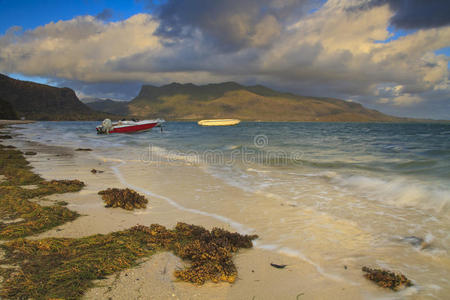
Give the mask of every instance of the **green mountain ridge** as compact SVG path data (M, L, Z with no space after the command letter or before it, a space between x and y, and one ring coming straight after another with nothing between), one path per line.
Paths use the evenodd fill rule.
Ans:
M216 118L236 118L246 121L288 121L351 122L404 122L409 119L390 116L371 109L364 108L361 104L332 98L309 97L276 91L261 85L246 86L233 82L226 82L222 83L202 85L173 83L159 87L148 85L144 85L136 98L129 102L128 107L130 115L141 118L153 118L160 117L170 120L194 120Z

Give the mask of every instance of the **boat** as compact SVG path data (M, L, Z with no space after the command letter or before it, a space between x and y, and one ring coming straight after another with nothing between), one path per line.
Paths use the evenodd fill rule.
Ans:
M240 123L241 121L237 119L213 119L209 120L204 120L198 121L198 125L205 126L227 126L236 125Z
M161 127L165 121L163 119L149 120L144 120L140 121L136 120L122 120L114 123L109 119L105 119L102 124L97 126L96 129L98 134L122 133L131 133L144 131L149 130L156 126Z

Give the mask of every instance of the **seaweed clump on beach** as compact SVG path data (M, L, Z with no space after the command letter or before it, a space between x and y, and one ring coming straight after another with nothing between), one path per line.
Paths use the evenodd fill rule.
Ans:
M21 152L13 148L0 145L0 175L4 175L6 179L0 183L0 239L10 239L27 236L45 231L52 228L73 220L78 217L77 213L59 205L47 206L42 206L29 199L57 193L73 192L81 190L84 185L81 181L46 181L36 174L32 172L31 168ZM22 188L23 185L32 185L33 189Z
M109 188L106 190L100 191L98 194L102 196L102 198L106 204L105 207L114 207L112 208L119 207L128 210L132 210L136 208L138 209L142 208L146 208L148 201L144 196L139 194L135 191L127 188L125 189Z
M210 231L198 226L178 223L173 231L157 224L149 226L136 226L130 229L103 235L96 235L77 239L61 238L50 238L39 240L30 240L20 239L0 245L5 251L4 264L18 265L21 270L13 269L3 270L3 275L6 279L3 283L2 291L0 295L9 298L36 298L80 298L88 288L93 287L93 280L104 278L117 272L137 265L143 258L151 255L158 251L171 251L182 258L191 262L191 266L183 270L177 270L174 275L179 279L197 284L202 284L208 280L234 282L237 272L231 255L240 248L252 248L252 241L256 236L241 235L216 228Z
M186 223L178 223L173 231L168 230L162 226L153 224L149 227L141 226L135 226L131 230L144 232L148 234L150 245L157 245L172 251L178 256L183 259L192 262L190 266L184 269L175 271L175 275L178 279L196 284L201 285L210 280L216 283L220 281L230 282L234 282L237 276L237 271L231 256L241 248L251 248L253 239L258 237L255 235L241 235L237 233L231 233L222 229L215 228L210 231L198 226L185 224Z
M402 274L392 272L387 270L379 269L374 269L364 266L361 271L365 272L364 277L370 280L375 282L379 287L388 288L397 291L404 287L409 287L413 285L411 281L407 279L407 277Z

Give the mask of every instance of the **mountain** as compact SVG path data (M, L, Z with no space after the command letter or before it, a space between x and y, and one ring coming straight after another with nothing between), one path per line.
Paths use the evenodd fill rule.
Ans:
M12 108L16 111L19 117L25 116L27 119L38 120L88 120L101 119L109 115L94 111L80 101L72 89L66 88L59 88L32 82L17 80L4 75L0 74L0 98L11 104Z
M279 92L260 85L244 86L234 82L225 82L225 83L202 85L172 83L159 87L148 85L142 86L140 93L128 105L130 115L141 118L154 118L159 117L171 120L194 120L216 118L236 118L251 121L303 121L342 122L397 122L406 121L406 119L385 115L375 110L367 109L360 104L332 98L306 97L288 93Z
M0 100L0 119L7 120L13 120L18 119L17 113L14 110L11 104L8 102L1 99Z
M126 101L117 101L109 99L91 98L85 98L80 100L82 101L82 102L92 109L96 111L109 113L124 116L129 114L128 105L129 103Z

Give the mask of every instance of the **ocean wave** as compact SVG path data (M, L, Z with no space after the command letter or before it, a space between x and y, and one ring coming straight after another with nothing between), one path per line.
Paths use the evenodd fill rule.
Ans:
M391 179L370 177L359 175L347 176L335 173L328 173L323 175L330 178L331 182L340 186L348 188L359 194L364 195L368 198L399 207L414 207L433 210L437 212L444 212L448 211L450 204L450 187L436 184L434 185L426 184L422 182L417 182L408 178L398 178Z

